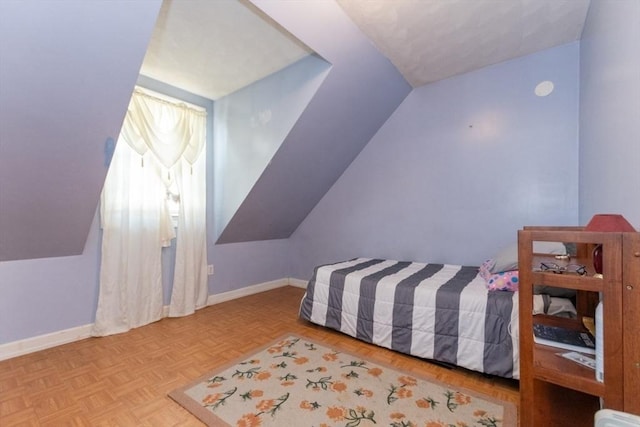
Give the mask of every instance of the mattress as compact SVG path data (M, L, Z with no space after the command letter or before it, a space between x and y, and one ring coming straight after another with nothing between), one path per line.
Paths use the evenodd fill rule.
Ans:
M300 318L337 330L361 340L394 350L420 357L459 366L476 371L508 378L518 378L519 368L518 339L518 293L503 291L488 291L483 278L478 275L478 267L410 262L365 258L359 258L316 267L301 303Z

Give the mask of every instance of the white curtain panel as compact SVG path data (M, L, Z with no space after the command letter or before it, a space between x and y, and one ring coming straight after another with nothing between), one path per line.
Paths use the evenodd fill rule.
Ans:
M192 166L185 160L180 161L174 170L181 198L180 213L178 220L177 246L172 294L169 309L169 316L176 317L192 314L195 310L205 306L208 298L207 273L206 230L206 215L205 166L206 160L203 154Z
M161 252L176 236L171 220L166 198L167 189L175 178L180 192L180 211L176 247L176 262L170 309L170 316L187 315L204 306L207 298L206 251L206 158L204 154L206 113L145 94L137 89L133 95L101 196L101 225L103 229L99 300L92 335L101 336L124 332L160 319L163 311Z
M120 139L114 155L101 197L102 253L101 258L99 299L92 335L101 336L124 332L160 319L162 315L163 301L161 271L161 250L164 242L171 242L173 227L162 226L167 222L163 199L165 190L162 181L155 176L152 162L146 161L146 167L141 167L141 157Z

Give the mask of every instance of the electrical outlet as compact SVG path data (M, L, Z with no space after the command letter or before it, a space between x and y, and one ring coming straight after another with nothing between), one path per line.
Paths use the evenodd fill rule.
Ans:
M207 266L207 274L209 275L213 275L214 273L214 265L211 264Z

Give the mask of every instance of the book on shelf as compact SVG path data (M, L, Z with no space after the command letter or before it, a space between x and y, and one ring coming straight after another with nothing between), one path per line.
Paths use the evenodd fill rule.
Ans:
M582 331L567 329L559 327L537 324L533 324L534 342L548 346L590 354L595 354L595 338L587 331Z

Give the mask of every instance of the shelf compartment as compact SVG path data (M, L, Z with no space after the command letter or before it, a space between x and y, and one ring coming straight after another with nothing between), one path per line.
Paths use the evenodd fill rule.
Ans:
M534 344L533 369L534 378L555 384L563 387L577 390L594 396L601 397L605 396L605 384L598 382L595 378L595 371L562 357L557 354L569 351L564 349L547 346L539 344Z
M552 286L577 290L598 292L602 290L605 283L604 279L594 277L582 276L574 274L558 274L547 272L532 272L531 276L533 284L538 285Z
M639 285L640 269L640 233L588 232L580 227L525 227L518 232L520 270L520 389L521 395L520 422L523 427L535 427L541 425L591 425L602 400L605 408L617 410L637 409L637 393L629 394L632 389L626 377L630 366L640 366L636 348L629 344L631 336L637 336L637 322L630 324L629 319L639 318L628 315L630 311L637 312L637 301L632 310L628 304ZM528 332L536 322L574 329L582 329L582 317L593 317L598 300L603 300L604 344L606 383L597 382L593 370L557 355L567 350L533 343L533 333ZM528 315L533 312L533 293L536 285L577 290L576 301L577 319L565 320L554 316ZM574 243L576 247L575 255L565 260L553 254L534 253L534 243L539 241ZM563 266L570 264L586 265L587 275L555 274L551 271L539 271L540 262L550 262ZM602 244L603 259L602 264L603 277L594 277L593 250L598 244ZM623 250L623 240L628 242L633 238L635 243L626 245Z

